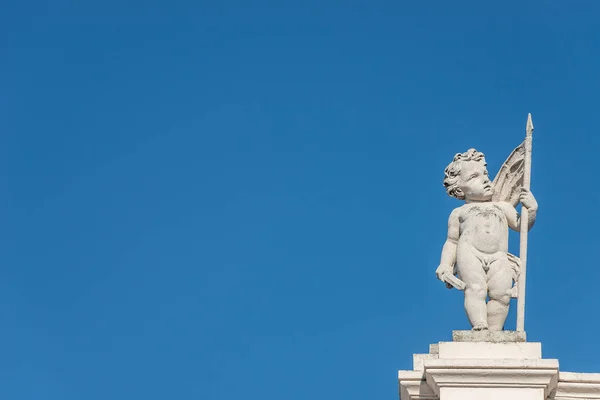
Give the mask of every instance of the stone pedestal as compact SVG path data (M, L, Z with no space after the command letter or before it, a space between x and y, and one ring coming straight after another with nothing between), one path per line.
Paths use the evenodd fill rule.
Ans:
M430 345L430 353L413 355L413 370L399 372L400 400L541 400L552 399L557 400L600 399L600 374L585 374L559 373L559 361L554 359L542 359L541 344L525 342L525 335L521 332L485 332L457 331L453 334L453 341Z

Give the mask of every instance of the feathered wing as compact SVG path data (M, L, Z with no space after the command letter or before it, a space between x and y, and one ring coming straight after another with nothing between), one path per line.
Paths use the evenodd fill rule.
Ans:
M518 147L514 149L502 166L494 179L493 184L494 192L492 201L506 201L516 207L519 202L519 197L523 183L524 171L525 149L523 142ZM518 287L517 283L519 278L521 266L520 258L509 253L507 255L512 270L513 280L515 284L512 289L511 293L511 297L516 298L518 293Z
M511 292L511 298L518 298L518 282L521 271L521 262L520 258L510 253L507 253L508 261L511 268L512 274L512 278L514 282Z
M522 142L509 156L500 169L493 182L494 193L492 200L495 201L505 201L510 203L515 207L519 202L519 198L523 182L524 172L525 148Z

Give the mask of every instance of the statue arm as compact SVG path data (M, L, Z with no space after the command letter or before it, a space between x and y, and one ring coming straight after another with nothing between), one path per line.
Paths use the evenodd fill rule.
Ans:
M512 229L516 231L520 231L520 217L516 210L510 203L506 202L501 202L502 208L507 219L508 226Z
M531 208L533 209L528 209L528 230L532 230L531 229L535 223L537 211L537 208ZM519 221L518 227L519 226L520 227L521 220L520 215L518 215Z
M528 231L532 228L535 222L537 213L538 204L535 198L531 192L523 187L519 198L522 205L524 207L528 210Z
M538 205L530 191L524 191L520 198L524 201L523 206L528 209L528 231L532 228L535 223ZM508 224L510 228L516 231L520 231L521 220L521 216L511 204L506 202L501 202L503 208L507 219Z
M459 212L456 208L451 214L448 221L448 234L442 250L440 265L436 271L436 274L440 280L444 272L450 271L452 274L454 265L456 261L456 256L457 244L460 232Z

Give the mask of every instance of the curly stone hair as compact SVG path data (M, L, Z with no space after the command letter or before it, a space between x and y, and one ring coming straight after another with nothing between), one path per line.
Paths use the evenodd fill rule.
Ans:
M461 170L461 163L465 161L473 161L482 162L486 165L484 154L474 149L470 149L463 153L457 153L454 157L453 161L447 166L444 172L445 176L443 183L446 190L447 194L460 200L464 200L465 197L461 190L457 187L458 178Z

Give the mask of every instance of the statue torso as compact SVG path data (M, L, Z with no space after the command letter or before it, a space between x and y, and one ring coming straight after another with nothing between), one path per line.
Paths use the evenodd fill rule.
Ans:
M500 251L504 252L508 251L508 223L503 209L496 202L486 202L484 203L477 203L465 204L461 209L461 213L459 217L460 225L460 229L459 244L469 244L475 247L479 251L490 254Z

